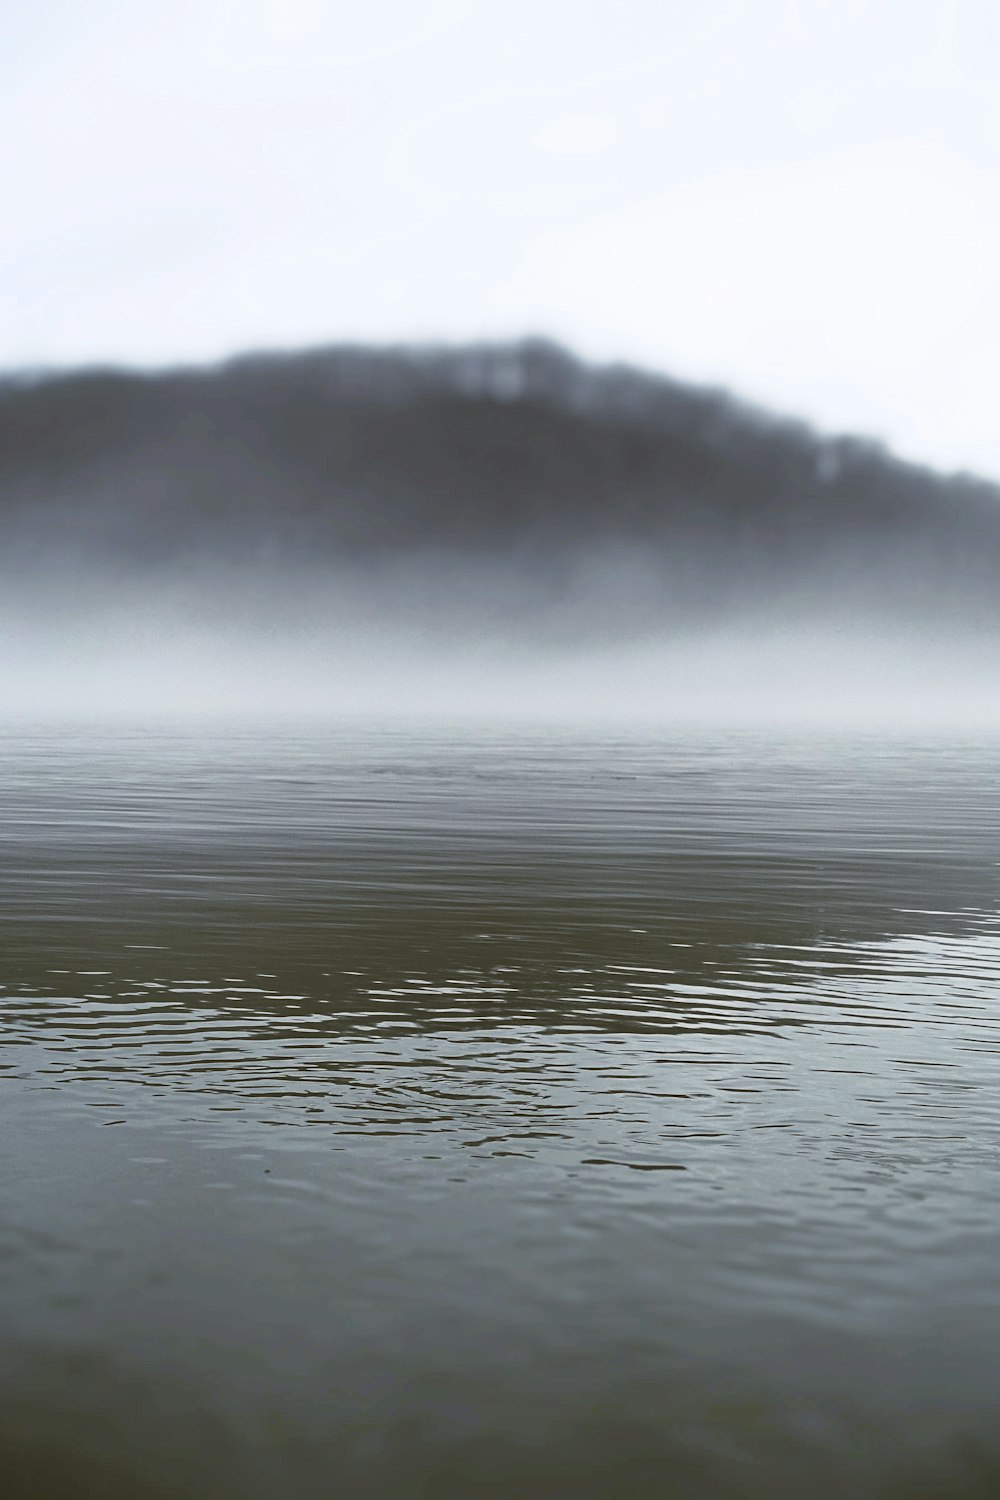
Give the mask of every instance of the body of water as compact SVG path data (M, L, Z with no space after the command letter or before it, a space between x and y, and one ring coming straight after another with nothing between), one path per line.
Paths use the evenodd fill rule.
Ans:
M1000 744L751 735L311 728L7 732L0 737L0 1468L14 1496L515 1500L995 1497L1000 1485Z

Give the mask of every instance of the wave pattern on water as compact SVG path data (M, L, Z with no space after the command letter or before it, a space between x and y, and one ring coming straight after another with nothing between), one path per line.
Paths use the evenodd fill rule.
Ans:
M115 1434L113 1450L88 1435L46 1494L80 1471L109 1495L176 1456L166 1495L211 1470L216 1494L660 1496L665 1471L687 1496L993 1494L996 1338L1000 1338L1000 751L990 746L311 733L0 741L0 1455L37 1430L37 1449L59 1453L72 1432Z

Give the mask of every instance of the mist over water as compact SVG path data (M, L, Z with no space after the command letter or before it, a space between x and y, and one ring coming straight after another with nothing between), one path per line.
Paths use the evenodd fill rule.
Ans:
M713 620L670 622L616 608L642 590L641 562L634 591L623 559L615 565L613 589L574 579L560 597L491 575L466 574L460 583L443 570L424 578L387 573L375 581L302 577L299 582L200 576L156 582L106 578L99 584L31 579L30 589L7 588L0 604L0 628L8 650L0 688L0 715L8 724L43 717L179 720L191 717L434 719L745 724L942 729L996 725L1000 711L1000 633L939 624L905 626L858 611L841 619L814 610L750 611Z

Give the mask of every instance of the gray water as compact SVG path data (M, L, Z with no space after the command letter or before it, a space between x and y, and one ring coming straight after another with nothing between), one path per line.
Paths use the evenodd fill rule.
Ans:
M1000 1478L1000 743L682 734L573 735L567 731L246 728L207 731L7 731L0 740L0 1471L16 1497L541 1497L996 1496Z

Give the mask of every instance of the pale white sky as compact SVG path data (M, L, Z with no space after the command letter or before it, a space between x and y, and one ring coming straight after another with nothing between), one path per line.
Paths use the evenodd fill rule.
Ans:
M589 357L621 357L731 389L831 427L871 432L912 456L1000 475L1000 0L395 0L5 0L0 30L2 126L0 365L11 366L109 360L157 364L264 346L551 333Z

